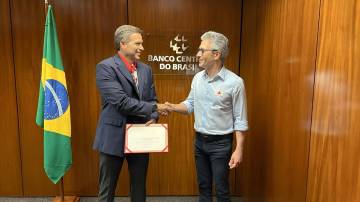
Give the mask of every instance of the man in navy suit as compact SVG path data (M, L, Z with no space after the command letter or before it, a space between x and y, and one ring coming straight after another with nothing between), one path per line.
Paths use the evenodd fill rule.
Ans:
M99 177L99 201L114 201L114 196L118 178L124 159L126 159L128 163L130 179L131 202L141 202L145 201L146 195L146 179L149 157L149 153L135 154L124 154L125 125L128 123L139 124L148 124L155 123L159 116L159 113L166 115L166 106L162 104L157 104L157 99L154 86L151 67L138 61L143 50L142 30L136 27L129 25L122 25L115 30L114 41L117 54L100 62L96 68L96 81L102 100L102 111L98 123L93 148L99 151L100 170Z

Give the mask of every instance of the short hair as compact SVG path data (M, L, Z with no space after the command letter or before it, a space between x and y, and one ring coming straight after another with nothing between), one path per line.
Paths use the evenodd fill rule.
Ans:
M212 31L208 31L201 36L201 40L210 40L212 43L212 49L217 50L221 53L221 59L224 63L224 61L227 56L229 52L228 43L228 38L225 36L223 34Z
M139 28L131 25L120 25L116 30L114 34L114 42L116 50L120 50L120 42L125 41L125 42L128 40L129 36L135 33L137 33L142 34L143 32L144 31Z

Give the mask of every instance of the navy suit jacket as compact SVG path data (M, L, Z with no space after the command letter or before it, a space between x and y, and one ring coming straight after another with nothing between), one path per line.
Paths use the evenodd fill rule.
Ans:
M151 119L157 120L159 115L156 111L152 112L153 104L157 103L157 99L154 86L151 67L141 62L137 62L138 88L136 86L130 73L127 69L125 65L119 57L116 55L100 62L96 67L96 83L102 99L102 110L99 119L96 131L96 135L93 146L94 149L107 154L119 156L124 156L125 129L126 123L145 123Z

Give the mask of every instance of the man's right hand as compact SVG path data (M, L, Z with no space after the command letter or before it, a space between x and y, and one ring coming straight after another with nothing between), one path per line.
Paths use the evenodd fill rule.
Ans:
M164 103L168 108L168 110L172 112L176 111L176 104L168 103L170 102L166 102Z
M157 108L156 110L159 114L163 116L167 116L171 111L170 107L168 105L164 104L157 103L156 106L157 104Z
M167 102L165 102L165 105L167 105L169 111L172 112L176 112L184 114L189 114L186 106L184 103L174 104Z

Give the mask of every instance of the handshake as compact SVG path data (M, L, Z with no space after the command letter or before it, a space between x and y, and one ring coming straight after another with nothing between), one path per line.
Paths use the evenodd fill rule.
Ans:
M174 104L168 102L163 103L165 104L157 103L156 106L157 104L157 108L156 110L160 115L165 116L169 115L172 112L176 111L177 107L177 106L178 105Z

